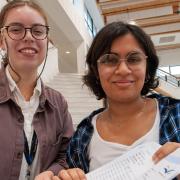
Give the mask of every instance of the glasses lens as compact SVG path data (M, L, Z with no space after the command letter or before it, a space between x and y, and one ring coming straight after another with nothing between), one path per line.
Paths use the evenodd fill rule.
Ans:
M46 38L48 33L48 27L46 26L40 25L36 25L32 27L32 34L34 38L41 40Z
M134 53L130 53L127 57L127 63L130 65L138 65L142 63L142 62L145 58L145 57L142 53L138 52L132 52Z
M99 63L103 65L112 66L116 66L119 62L119 57L117 55L113 54L107 54L103 55L99 60Z
M8 27L7 30L9 37L15 40L19 40L23 38L24 37L25 31L24 27L20 25L12 25Z

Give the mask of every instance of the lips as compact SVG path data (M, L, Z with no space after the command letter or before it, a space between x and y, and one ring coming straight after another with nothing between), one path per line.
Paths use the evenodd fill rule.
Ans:
M120 87L126 87L131 85L136 81L132 80L116 80L118 81L113 81L113 85L114 84Z
M29 55L33 55L37 53L38 53L37 49L30 47L26 47L22 48L18 51L21 53Z
M116 80L118 81L113 81L113 83L133 83L135 81L131 80Z

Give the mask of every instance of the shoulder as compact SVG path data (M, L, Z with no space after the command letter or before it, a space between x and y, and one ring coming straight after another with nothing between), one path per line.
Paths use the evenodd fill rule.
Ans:
M160 94L152 93L154 94L152 94L146 97L153 98L157 99L157 100L159 104L159 106L161 106L167 108L180 108L180 99L172 98L174 97L164 96Z
M159 105L160 119L160 144L163 144L169 141L179 142L180 138L180 122L179 124L180 118L180 101L179 99L171 98L173 97L164 96L157 94L159 95L155 95L155 97L157 100Z
M58 91L46 85L44 85L44 90L46 94L47 95L51 97L55 97L53 96L58 97L63 97L63 95Z
M98 109L90 113L90 115L89 115L82 120L79 125L78 125L73 137L75 139L81 139L81 141L85 141L91 137L93 132L93 126L91 122L94 116L103 111L104 109L105 108L101 108L99 109Z
M88 116L83 119L77 127L77 130L83 128L88 127L92 125L91 122L94 116L98 114L103 111L104 111L104 108L99 108L99 109L92 111Z
M173 129L177 129L173 132L175 132L175 131L179 133L180 129L179 129L180 127L179 120L180 122L180 100L170 97L157 94L153 95L153 97L157 99L159 108L160 116L160 127L162 127L162 129L166 129L168 126L171 130ZM177 130L178 127L179 130Z
M47 100L52 104L55 106L59 105L63 106L61 105L66 105L67 107L67 102L63 95L58 91L50 87L45 85L44 88L44 95Z

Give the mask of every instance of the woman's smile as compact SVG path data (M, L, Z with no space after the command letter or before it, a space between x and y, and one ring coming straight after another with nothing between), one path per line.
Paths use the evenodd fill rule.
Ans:
M112 82L114 84L119 87L128 87L133 85L135 81L133 80L129 80L124 79L120 80L116 80Z
M37 54L38 52L38 50L36 48L32 47L24 47L18 50L18 52L22 54L24 56L33 56Z

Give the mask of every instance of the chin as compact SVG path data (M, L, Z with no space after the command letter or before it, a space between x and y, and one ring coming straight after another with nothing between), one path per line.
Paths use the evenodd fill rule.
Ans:
M136 99L137 99L138 95L136 94L128 93L126 93L122 94L121 95L119 94L114 96L114 94L112 98L109 99L112 99L113 101L122 102L130 102Z
M30 72L31 71L36 71L34 70L38 71L37 70L39 66L39 65L32 63L25 63L21 64L18 68L19 69L22 71Z

